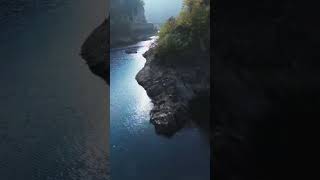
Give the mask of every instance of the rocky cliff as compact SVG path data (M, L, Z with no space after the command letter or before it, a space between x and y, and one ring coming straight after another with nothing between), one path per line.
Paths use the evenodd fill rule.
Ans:
M151 35L156 33L156 29L154 25L150 23L147 23L145 16L144 3L140 0L112 0L110 10L111 21L110 28L110 47L122 46L132 44L142 40L145 40L151 36Z
M159 33L159 37L156 42L150 50L144 54L147 60L143 69L137 74L136 78L139 84L145 88L147 93L152 100L154 105L151 115L151 121L155 126L157 132L168 136L172 135L187 124L197 124L209 132L210 128L210 105L209 101L210 97L210 25L209 20L210 6L207 1L199 0L195 1L187 1L179 16L170 18L161 28Z
M171 136L188 123L194 122L208 130L210 126L210 68L209 64L210 60L210 55L208 52L194 51L186 51L180 54L173 56L167 56L166 58L157 56L156 49L156 45L147 52L144 55L147 60L143 69L137 74L136 78L139 84L145 88L148 95L152 100L154 107L151 113L151 123L155 125L156 132L167 136Z

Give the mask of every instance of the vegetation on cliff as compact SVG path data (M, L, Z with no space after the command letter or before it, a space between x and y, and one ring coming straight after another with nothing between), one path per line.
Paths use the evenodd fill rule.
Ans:
M177 54L184 50L191 49L195 50L208 51L210 48L210 5L208 1L204 0L184 0L182 11L177 18L172 17L160 28L158 43L156 52L160 56L164 56L172 54Z
M144 55L147 60L143 69L137 74L136 78L139 84L146 89L147 94L152 100L154 106L150 116L151 123L155 125L156 132L170 137L189 122L193 122L209 131L210 117L210 105L209 101L210 93L210 8L209 1L201 0L185 0L183 6L181 13L175 18L170 18L162 27L159 33L159 37L155 45L148 50ZM201 104L201 109L195 108Z

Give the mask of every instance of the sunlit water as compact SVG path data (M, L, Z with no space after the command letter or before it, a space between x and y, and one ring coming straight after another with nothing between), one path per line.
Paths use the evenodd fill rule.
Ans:
M144 41L132 46L138 48L138 54L125 54L125 48L111 49L111 60L110 109L111 117L110 121L111 163L111 179L120 180L136 179L169 180L210 180L210 148L206 137L196 128L186 128L177 133L174 137L169 139L155 134L154 125L149 123L149 113L153 106L150 99L143 88L136 82L135 77L146 61L142 54L147 51L152 41Z
M108 127L108 93L109 89L103 80L92 74L79 54L81 45L94 28L104 20L106 12L105 0L41 0L37 6L30 4L37 0L2 0L0 4L1 13L0 32L0 126L0 180L106 180L108 173L109 134Z

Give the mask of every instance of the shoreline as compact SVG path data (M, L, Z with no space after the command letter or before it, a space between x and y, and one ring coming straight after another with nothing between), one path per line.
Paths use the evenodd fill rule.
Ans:
M146 61L142 56L152 42L148 41L143 41L135 45L138 49L138 54L125 54L125 48L110 50L111 64L110 69L111 73L110 100L111 105L110 110L111 117L110 124L112 129L110 138L111 146L111 153L114 158L111 158L111 169L116 169L112 177L120 179L130 179L131 167L137 164L142 165L147 173L138 173L134 179L150 179L162 180L167 178L166 173L174 174L173 179L178 179L182 177L198 177L201 179L208 179L210 168L209 164L210 148L207 138L199 129L189 126L183 129L176 135L170 138L160 135L155 132L154 125L150 123L150 112L153 106L150 98L147 94L144 88L139 85L134 76L143 68ZM186 167L185 164L185 158L194 163ZM128 159L131 163L125 166L121 162ZM127 152L139 152L136 157ZM172 157L176 157L177 161L172 162ZM150 158L154 163L150 164ZM199 147L194 149L191 147ZM154 154L158 154L155 158ZM129 151L122 151L126 149ZM183 153L180 152L184 149ZM188 169L187 173L185 169ZM170 166L165 165L170 164Z
M156 35L156 33L148 33L144 34L140 35L141 36L136 38L125 42L119 42L112 44L114 45L110 44L110 49L117 48L124 48L124 47L133 45L141 41L144 41L151 40L150 37Z
M137 83L145 89L154 106L150 113L150 121L154 126L157 134L159 134L170 137L183 128L188 123L193 122L198 125L199 128L209 131L208 127L210 127L210 104L209 100L210 94L210 67L205 67L205 63L184 65L178 64L177 66L160 63L158 57L155 56L154 47L151 47L144 55L146 62L143 68L138 73L136 76ZM195 107L201 104L203 109ZM200 54L197 58L201 58ZM202 58L209 58L205 56Z
M118 43L111 45L110 36L109 38L110 32L110 22L109 17L89 35L83 44L81 48L81 53L80 53L82 57L86 62L92 72L96 75L100 77L108 84L110 84L110 60L109 56L110 52L110 49L115 48L120 48L128 46L133 45L141 41L149 40L151 36L155 35L155 32L149 33L141 34L137 37L126 42L122 42L118 41Z
M170 137L172 136L190 122L194 122L202 129L209 130L202 127L210 127L208 124L210 120L208 113L209 102L205 101L206 97L210 97L210 67L205 67L206 63L193 64L192 58L203 59L209 58L193 52L187 52L180 57L170 57L174 59L188 59L187 63L172 65L158 63L158 59L154 55L154 47L150 47L143 55L146 60L144 67L136 74L135 78L138 84L143 87L154 105L150 113L150 122L154 125L156 133ZM110 49L123 48L133 45L141 41L149 40L155 33L144 34L139 40L138 38L133 41L111 46L107 34L109 34L109 20L107 19L99 27L95 29L83 44L81 54L83 58L87 63L91 71L96 75L104 79L107 84L110 84L110 57L109 59ZM205 110L197 108L196 104L201 104ZM203 79L203 72L206 74Z

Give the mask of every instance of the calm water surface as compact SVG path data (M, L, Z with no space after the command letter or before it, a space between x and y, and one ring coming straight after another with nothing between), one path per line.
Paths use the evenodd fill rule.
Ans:
M117 180L139 179L166 180L210 180L210 147L206 137L196 128L186 128L177 133L173 138L169 139L155 134L154 127L149 121L149 113L153 106L144 89L135 81L135 76L144 65L145 59L142 55L148 48L153 40L140 42L132 47L138 48L138 54L125 54L125 48L111 49L111 79L110 90L111 117L110 121L111 161L111 178Z
M106 0L100 0L18 0L2 0L0 4L0 89L0 180L91 180L103 180L108 179L108 163L109 139L108 120L109 116L108 99L109 89L103 80L93 75L89 70L83 59L79 55L81 45L92 30L104 20L106 12Z

